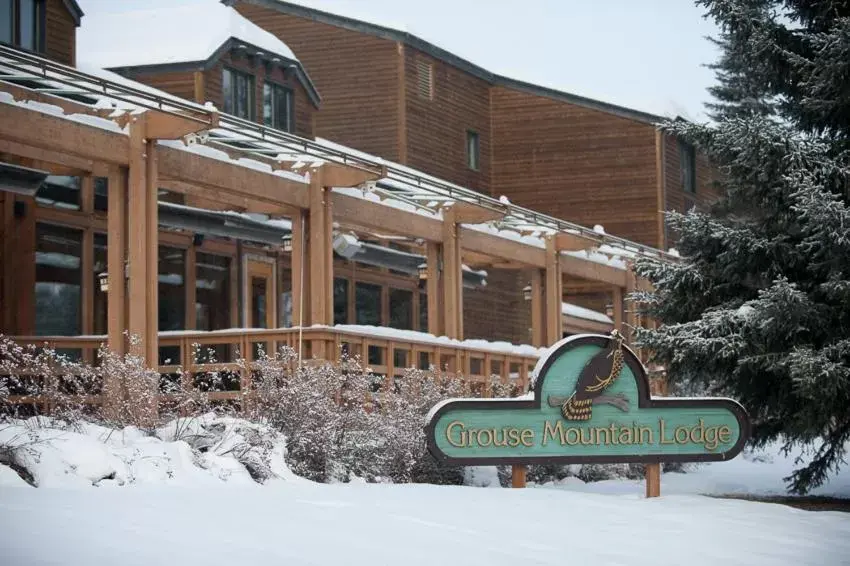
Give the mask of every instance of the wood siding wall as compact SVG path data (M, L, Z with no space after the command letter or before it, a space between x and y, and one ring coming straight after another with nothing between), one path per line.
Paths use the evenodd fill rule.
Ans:
M284 41L294 52L312 78L322 98L321 110L315 117L315 135L392 160L399 160L399 86L398 54L395 42L284 14L270 9L238 2L235 7L241 14Z
M76 45L76 28L74 20L61 0L48 0L46 4L46 28L45 55L49 58L66 65L75 65Z
M685 192L681 166L681 161L678 140L674 136L665 135L663 157L665 210L685 212L695 206L702 211L708 211L712 203L716 201L720 196L718 189L714 186L715 172L705 154L696 152L696 193ZM675 246L675 234L670 231L665 222L664 249Z
M474 289L464 289L463 303L464 311L464 339L484 339L492 341L506 341L519 344L531 344L531 314L530 303L525 302L522 291L523 287L529 283L529 275L523 270L488 269L487 287Z
M168 93L190 101L194 100L194 71L181 71L179 72L167 72L136 74L129 75L132 79Z
M490 160L491 142L490 119L490 85L486 82L410 47L404 47L406 129L407 163L428 173L485 193L490 194ZM478 133L480 148L479 167L477 171L468 167L466 143L468 129ZM430 65L433 89L433 98L429 99L420 95L418 83L420 64Z
M491 97L493 146L492 159L492 195L506 195L512 202L590 227L600 223L609 233L650 245L657 245L657 178L654 128L650 125L541 96L502 87L493 87Z

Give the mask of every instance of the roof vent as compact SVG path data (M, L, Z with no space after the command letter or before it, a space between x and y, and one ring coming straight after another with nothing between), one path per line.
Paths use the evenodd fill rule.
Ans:
M433 66L429 63L422 60L417 60L417 69L418 73L417 82L418 93L420 97L428 100L432 100L434 91L433 70Z

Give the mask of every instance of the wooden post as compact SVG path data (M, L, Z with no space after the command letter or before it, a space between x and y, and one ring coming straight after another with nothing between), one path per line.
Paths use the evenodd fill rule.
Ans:
M554 237L546 237L546 271L545 276L546 280L545 291L546 297L545 306L547 331L546 335L547 345L551 345L562 339L563 335L562 303L563 291L563 282L559 256L556 246L556 241Z
M647 498L658 497L660 496L661 468L659 463L649 463L645 465L646 495Z
M623 331L624 308L623 299L623 292L622 288L616 286L612 288L611 298L613 307L614 328L622 333Z
M292 312L293 326L299 327L305 325L309 319L309 310L310 306L307 299L307 290L309 278L309 271L306 267L305 254L306 248L305 233L306 223L304 210L293 215L291 219L292 225L291 238L292 245L291 260Z
M159 188L157 167L156 140L148 139L145 144L146 154L145 192L146 212L145 217L147 224L145 241L147 266L146 293L147 302L146 309L147 320L146 327L147 334L145 358L149 367L157 369L159 360L158 335L159 318L158 313L158 192Z
M310 187L309 214L309 236L311 260L308 265L310 270L312 294L310 304L311 324L328 324L328 305L331 301L332 295L332 281L328 284L328 257L332 257L333 250L328 236L330 232L327 224L328 214L327 207L329 200L322 182L322 171L317 169L311 177Z
M441 282L442 270L440 269L441 251L441 245L433 242L426 243L427 273L427 302L428 324L427 331L431 334L437 336L444 334L443 317L440 307L441 303Z
M458 230L458 224L456 220L456 212L453 208L449 208L444 212L443 227L443 255L444 317L445 333L448 338L463 339L462 270L460 240Z
M108 179L108 211L107 215L108 233L107 265L109 290L107 296L107 313L108 317L107 328L109 350L118 355L126 354L126 344L123 332L127 328L125 316L126 303L125 254L127 243L126 231L127 225L126 211L127 207L126 173L117 166L110 169Z
M526 481L527 467L523 465L512 465L511 472L512 488L526 488Z
M635 303L631 302L626 309L625 318L626 327L624 330L624 334L628 342L631 343L634 337L633 329L637 324L637 316ZM636 290L636 276L630 265L626 272L626 294L628 295L632 293Z
M541 270L534 268L531 273L531 299L530 303L531 313L532 339L532 345L536 347L542 347L546 345L545 332L545 306L543 283L543 274Z
M185 313L184 328L187 330L196 330L197 318L195 307L197 300L197 254L196 247L193 242L186 251L185 270L186 274L184 287Z
M148 211L146 193L147 184L145 179L146 169L145 162L144 117L133 117L130 126L130 145L128 184L128 289L129 311L128 330L132 338L138 341L131 349L133 354L145 356L145 361L150 362L147 358L147 289L148 269L147 252L148 228L147 215Z

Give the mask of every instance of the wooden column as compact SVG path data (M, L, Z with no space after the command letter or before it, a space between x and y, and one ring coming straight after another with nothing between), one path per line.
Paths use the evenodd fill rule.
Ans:
M158 337L158 195L158 179L156 145L156 141L152 139L147 139L145 145L146 154L145 193L146 212L145 216L147 224L145 243L146 247L147 271L147 287L146 359L149 366L157 369L159 360Z
M427 302L428 324L427 331L431 334L437 336L443 335L445 331L443 323L443 315L441 309L441 284L442 270L440 269L441 255L441 245L433 242L427 242L426 247L427 275L426 283L427 287Z
M186 251L185 268L185 283L184 288L185 312L184 329L189 330L196 330L197 318L195 307L197 299L197 258L196 256L197 252L195 244L193 242Z
M445 335L450 338L463 339L463 305L462 266L460 240L455 209L449 208L444 212L443 229L443 281L444 315L443 319Z
M634 333L633 328L637 326L637 316L635 303L627 300L626 302L627 306L625 309L625 323L624 334L628 342L631 343L634 337ZM626 274L626 295L628 296L636 290L636 277L634 272L629 265Z
M148 209L146 194L146 167L144 131L144 118L135 117L130 125L130 146L128 181L128 291L129 311L128 330L132 339L138 342L131 348L132 354L144 356L147 363L147 311L148 307L147 296L148 263L147 252L148 227L147 216Z
M547 330L546 335L547 345L551 345L562 339L563 333L562 305L563 289L563 281L559 258L560 254L557 250L555 238L549 236L546 240L545 296L546 324Z
M332 323L332 309L327 308L332 301L332 278L329 268L333 251L329 236L332 227L328 226L329 210L329 199L325 188L322 183L322 173L320 169L311 176L309 208L309 242L311 261L308 263L312 293L310 304L310 324L327 324Z
M85 335L90 335L94 333L94 294L97 281L94 275L94 234L92 229L84 229L82 240L81 263L81 332ZM94 179L91 175L82 176L80 196L81 208L82 213L90 214L93 212L94 196ZM94 360L94 351L84 351L84 360L91 364Z
M195 103L204 104L205 100L205 90L204 71L195 71L193 75L194 83L193 94Z
M526 477L527 467L523 465L512 465L511 472L512 488L526 488Z
M293 312L293 326L304 326L309 319L309 310L310 306L307 297L307 292L303 283L309 283L309 270L305 257L306 247L305 234L306 223L304 210L297 213L291 217L292 227L291 277Z
M646 498L660 497L661 467L659 463L646 464L645 481L646 479Z
M539 269L533 269L531 273L531 299L530 303L531 313L532 341L532 345L538 347L542 347L546 345L546 320L544 307L545 303L543 282L544 278L544 273Z
M126 290L125 269L127 238L127 220L126 216L127 200L126 173L117 166L110 169L108 179L108 232L107 265L109 290L107 296L107 320L108 348L115 353L121 355L126 354L126 342L123 333L127 327L125 315L126 303Z

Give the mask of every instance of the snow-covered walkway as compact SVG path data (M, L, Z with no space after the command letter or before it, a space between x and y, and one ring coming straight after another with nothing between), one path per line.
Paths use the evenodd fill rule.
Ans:
M636 496L616 496L541 489L512 490L414 485L318 485L305 482L277 482L273 485L223 489L178 487L92 488L82 490L5 488L0 495L0 555L5 566L67 565L71 566L179 564L183 566L286 565L509 565L743 565L847 565L850 555L850 514L831 512L807 512L785 506L691 496L672 496L647 501Z

